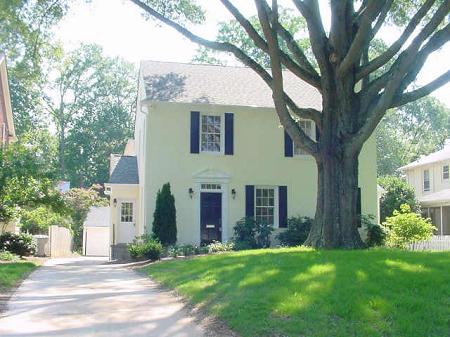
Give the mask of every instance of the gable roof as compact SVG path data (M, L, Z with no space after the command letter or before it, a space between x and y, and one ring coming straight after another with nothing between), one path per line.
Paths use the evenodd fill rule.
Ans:
M145 99L159 101L185 103L201 103L236 106L274 107L271 90L267 85L250 67L239 67L152 61L141 61L140 71L146 95ZM285 90L300 107L308 107L321 109L321 95L317 90L288 71L284 71Z
M424 156L413 162L398 169L401 170L406 170L411 169L417 167L426 165L443 161L450 161L450 140L447 140L445 144L443 149L430 154L426 156Z
M111 155L111 172L109 182L111 184L139 184L139 179L137 161L136 156Z

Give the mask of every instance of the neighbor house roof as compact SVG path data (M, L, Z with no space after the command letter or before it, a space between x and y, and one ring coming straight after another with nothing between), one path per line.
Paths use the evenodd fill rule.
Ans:
M274 107L271 90L267 85L251 68L211 65L148 61L141 61L141 75L144 82L146 99L160 101L186 103L203 103L238 106ZM321 96L317 90L288 71L284 71L285 90L296 103L301 107L321 108Z
M400 170L406 170L421 166L422 166L439 162L446 161L446 160L450 161L450 139L445 142L444 148L441 150L430 154L426 156L424 156L413 162L400 168Z
M445 189L440 191L432 193L426 194L420 197L419 198L420 203L424 205L430 205L442 203L446 203L450 202L450 189Z
M7 74L6 59L4 55L0 53L0 114L4 114L4 118L6 121L8 133L7 137L10 142L16 140L16 136L11 105L8 80ZM1 129L0 131L0 138L1 136Z
M130 156L116 155L112 154L111 157L111 169L110 178L108 183L113 184L138 184L139 182L137 160L136 156Z

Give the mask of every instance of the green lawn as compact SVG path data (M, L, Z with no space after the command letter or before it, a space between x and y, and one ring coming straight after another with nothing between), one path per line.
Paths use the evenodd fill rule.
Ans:
M450 253L414 252L381 249L357 251L317 251L304 248L287 248L249 251L156 263L143 268L144 272L168 287L174 288L194 303L201 304L210 312L224 320L233 329L243 336L296 336L318 337L349 336L424 337L428 336L445 337L450 336Z
M33 263L27 262L18 262L16 263L0 263L0 292L7 290L15 285L37 267L37 265Z

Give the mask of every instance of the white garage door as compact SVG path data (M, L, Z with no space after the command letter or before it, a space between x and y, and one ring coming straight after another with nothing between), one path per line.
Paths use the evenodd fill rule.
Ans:
M109 227L85 227L84 240L84 249L85 255L90 256L109 256Z

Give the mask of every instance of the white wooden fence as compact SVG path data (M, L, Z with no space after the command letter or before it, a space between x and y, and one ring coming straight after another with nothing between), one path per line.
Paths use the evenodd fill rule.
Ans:
M419 251L427 250L434 251L450 251L450 235L444 235L442 236L432 236L429 240L412 244L409 247L410 250Z
M48 230L48 235L36 235L35 238L37 242L37 256L60 257L71 256L72 252L72 235L69 229L64 227L54 226L50 226Z

